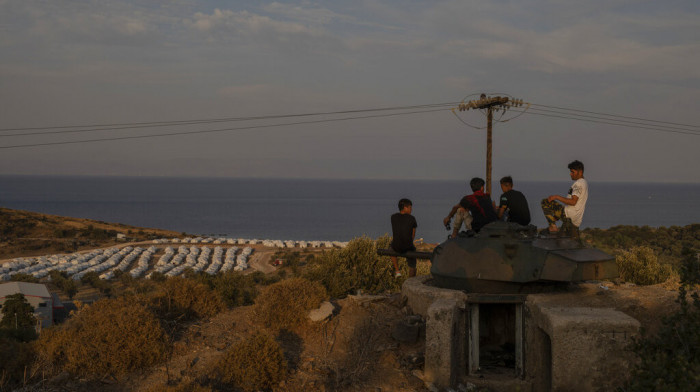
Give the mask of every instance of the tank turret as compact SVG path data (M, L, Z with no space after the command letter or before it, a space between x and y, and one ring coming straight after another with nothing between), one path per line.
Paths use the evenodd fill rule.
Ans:
M557 283L618 278L618 272L614 257L598 249L584 247L578 239L545 235L538 235L534 226L523 226L513 223L498 221L484 226L479 233L471 236L461 233L458 237L445 241L433 250L431 271L434 286L482 293L524 293L539 292L555 286Z

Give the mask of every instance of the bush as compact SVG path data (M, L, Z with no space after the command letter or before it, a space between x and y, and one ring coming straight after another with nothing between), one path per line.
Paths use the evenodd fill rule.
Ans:
M322 285L302 278L292 278L267 286L256 301L254 312L258 320L268 327L279 328L292 328L301 325L306 321L308 312L313 309L317 308L322 301L327 298L326 291Z
M684 261L681 270L681 285L678 296L679 311L663 319L661 328L656 336L647 336L643 333L641 338L634 342L633 349L639 360L633 369L631 377L625 390L634 391L696 391L700 382L700 297L696 291L691 295L692 303L688 299L688 290L700 283L700 256L693 254L689 254Z
M154 297L154 302L159 315L164 318L169 319L181 319L208 318L217 314L225 308L224 302L217 292L211 290L207 285L193 280L180 277L171 277L164 281L161 286L162 292Z
M35 357L34 351L31 344L17 341L0 335L0 390L11 390L27 381L30 374L30 370L34 361Z
M16 273L18 274L14 274L11 278L11 281L17 282L21 282L38 283L39 279L30 274L22 273Z
M223 274L216 274L212 282L214 288L222 297L228 306L237 306L252 305L256 297L256 292L255 283L253 279L235 271L229 271Z
M110 295L112 290L111 283L105 280L99 278L99 273L95 272L96 271L92 271L87 273L81 278L81 282L89 285L98 290L104 294L108 296Z
M141 303L134 297L122 297L115 299L104 299L83 308L63 326L49 329L42 333L36 345L38 354L45 368L49 373L64 371L83 377L101 377L109 375L120 376L134 370L150 366L164 360L168 351L166 335L157 318Z
M68 296L71 300L77 292L78 288L76 283L73 279L69 278L65 271L52 270L49 273L50 281L54 284Z
M216 369L221 381L228 383L232 383L246 391L270 390L286 378L287 366L282 350L279 345L272 337L262 334L256 334L251 338L232 347L217 364Z
M394 279L390 258L376 254L378 248L388 248L392 239L388 236L384 236L374 241L368 237L362 237L351 240L346 248L327 251L315 258L309 265L309 270L306 275L308 279L322 282L328 291L331 297L337 298L361 290L365 292L374 294L386 291L399 291L401 280ZM405 263L402 267L406 276Z
M673 273L671 266L666 264L660 264L656 255L652 249L648 247L642 246L633 248L628 251L623 250L618 252L616 256L616 261L620 276L623 280L640 285L650 285L664 282L670 278Z

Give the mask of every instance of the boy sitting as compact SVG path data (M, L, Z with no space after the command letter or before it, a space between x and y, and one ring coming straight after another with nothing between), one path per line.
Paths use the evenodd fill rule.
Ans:
M409 251L415 251L414 241L417 225L416 219L411 215L412 211L412 203L409 199L403 198L398 203L399 212L391 215L391 221L393 236L391 247L396 253L403 253ZM416 276L416 258L406 258L407 264L409 268L409 277ZM395 273L395 277L401 277L396 256L392 256L391 258Z

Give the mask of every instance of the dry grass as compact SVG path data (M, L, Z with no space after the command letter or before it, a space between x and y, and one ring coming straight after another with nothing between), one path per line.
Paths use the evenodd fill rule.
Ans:
M365 320L354 329L353 334L345 338L344 346L348 348L344 355L336 358L330 355L333 350L333 346L330 347L324 360L323 367L327 370L328 377L326 382L327 386L330 390L342 390L354 385L357 386L366 380L373 370L378 354L377 348L381 338L379 332L381 328L375 321L370 318Z
M156 385L151 387L146 390L146 392L213 392L212 388L199 385L195 383L181 383L177 385Z

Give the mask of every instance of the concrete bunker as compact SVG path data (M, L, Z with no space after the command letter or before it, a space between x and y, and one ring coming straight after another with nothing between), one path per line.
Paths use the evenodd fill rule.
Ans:
M422 316L426 321L424 380L440 389L451 388L468 383L498 391L583 391L614 390L629 365L626 348L632 336L638 333L640 323L621 312L608 308L570 307L553 306L551 300L557 293L515 295L511 294L478 294L433 286L431 277L424 276L409 279L403 284L402 293L413 312Z

